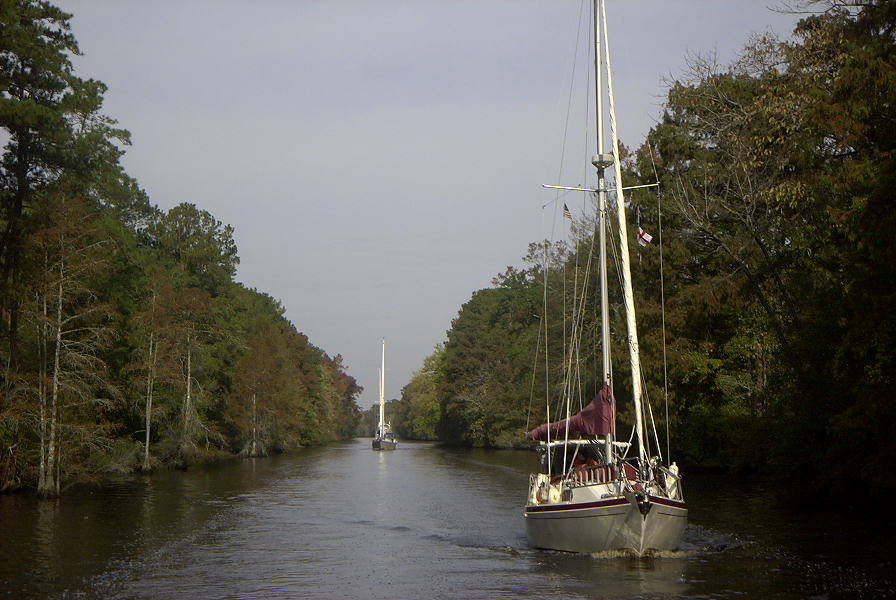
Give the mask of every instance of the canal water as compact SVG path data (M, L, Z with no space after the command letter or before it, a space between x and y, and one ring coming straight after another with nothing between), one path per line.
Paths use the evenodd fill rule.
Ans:
M885 505L871 498L860 508L823 507L796 487L786 495L753 481L714 475L685 473L685 493L691 509L687 535L680 550L645 559L610 554L579 555L533 550L527 544L522 514L529 470L535 465L535 454L521 451L456 450L425 443L400 442L395 452L372 452L369 439L357 439L283 457L230 461L210 468L128 477L99 485L70 489L60 501L39 501L28 495L0 496L0 599L285 599L298 598L399 599L558 598L607 599L712 598L814 599L895 598L893 528Z

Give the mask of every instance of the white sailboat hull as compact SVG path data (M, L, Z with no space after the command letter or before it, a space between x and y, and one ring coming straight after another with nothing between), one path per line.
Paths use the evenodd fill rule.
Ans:
M378 439L374 439L372 445L373 450L394 450L396 447L396 440Z
M656 496L648 496L639 503L637 499L621 496L599 499L595 491L606 490L607 486L590 486L597 489L573 488L571 501L527 505L525 516L527 533L531 546L538 548L583 553L621 550L639 555L676 549L682 541L687 523L688 510L684 502Z

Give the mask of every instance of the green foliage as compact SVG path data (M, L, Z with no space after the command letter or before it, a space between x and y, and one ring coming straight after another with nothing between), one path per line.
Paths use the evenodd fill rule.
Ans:
M193 204L184 203L166 212L159 210L118 163L130 134L101 112L106 85L74 77L69 57L79 52L65 13L41 0L0 1L0 121L6 142L0 172L0 352L5 369L0 377L0 490L36 485L44 495L58 495L62 481L88 477L100 472L186 465L216 454L243 451L252 443L258 455L352 436L360 417L355 401L361 390L337 356L331 357L315 346L287 320L278 301L233 282L239 260L232 229Z
M868 489L896 487L890 466L896 456L896 316L893 194L896 178L896 1L876 0L862 3L814 2L826 9L800 22L790 43L767 37L754 40L731 66L695 59L689 73L670 85L664 115L641 148L622 157L627 182L661 182L661 196L637 192L627 199L656 243L632 250L644 376L649 398L666 400L675 453L690 464L770 471L808 483L862 482ZM7 139L0 168L0 352L5 368L0 383L0 489L36 484L53 493L48 467L64 480L100 471L188 463L219 452L271 453L354 435L362 420L355 400L361 391L338 357L330 357L287 320L279 301L233 282L239 260L232 229L192 203L160 211L118 163L130 135L102 113L103 83L74 77L69 57L79 52L65 13L42 0L0 2L0 122ZM532 244L523 269L509 269L462 306L446 338L388 408L398 436L476 446L514 446L523 442L523 432L546 419L540 398L561 393L550 386L570 353L568 317L576 306L595 306L592 222L580 221L570 245ZM599 383L598 314L585 310L575 328L583 340L576 380L585 391ZM624 320L616 310L610 314L612 354L625 357ZM621 424L631 418L624 404L630 377L623 366L614 375ZM662 426L667 411L654 410Z
M531 363L538 330L539 296L531 274L509 269L497 288L478 290L463 307L453 323L439 363L439 400L441 408L440 439L452 443L477 446L508 446L518 443L526 422L526 402L531 383Z
M253 292L241 293L244 304L242 313L248 317L241 335L244 345L235 369L226 412L229 435L234 449L252 455L287 451L305 445L353 436L359 411L354 401L361 390L352 378L345 374L340 357L332 359L308 344L307 338L296 330L282 315L282 308L271 297ZM305 397L305 401L297 406L296 399Z
M896 417L892 391L896 378L895 264L892 200L896 179L896 1L880 0L862 3L815 2L826 9L799 22L793 42L783 43L769 36L753 40L737 61L727 67L697 57L685 77L671 83L665 113L640 150L624 157L625 178L632 183L651 183L658 171L662 193L658 198L638 191L627 200L656 238L653 246L632 249L641 350L648 393L654 400L668 392L669 422L681 461L708 466L762 470L832 488L858 478L870 489L896 487L889 465L896 459ZM592 223L575 222L572 248L532 246L527 261L536 265L544 249L551 251L543 266L504 274L493 288L477 291L461 310L433 367L418 374L405 390L408 416L435 394L440 400L439 437L447 443L502 446L519 439L533 393L545 384L532 362L538 347L556 358L566 350L552 340L568 338L560 326L573 303L593 304L592 290L579 284L593 269L585 260ZM614 356L624 356L621 316L610 313ZM600 319L591 313L577 324L585 340L593 337ZM587 389L598 377L584 366L592 359L585 353L580 380ZM617 400L624 398L628 374L615 373ZM668 389L663 385L663 360L668 360ZM659 262L659 233L662 237L663 271Z
M22 270L22 265L28 215L34 208L36 190L50 182L65 163L64 149L73 137L65 107L66 98L77 83L72 74L69 55L79 53L68 24L69 15L44 2L22 0L18 2L5 2L0 17L0 122L8 138L0 167L0 302L0 321L6 344L0 350L4 364L16 365L19 328L19 304L24 301L21 283L28 277Z
M186 284L207 289L214 294L220 293L232 280L239 262L236 245L233 239L233 228L218 221L208 212L188 203L182 203L164 214L147 228L147 234L151 240L151 244L174 262L186 276Z
M802 21L796 31L798 42L786 44L765 38L754 43L739 61L724 71L709 63L695 63L691 80L673 84L664 120L651 133L649 143L659 149L660 177L672 191L666 202L665 236L684 241L691 256L688 262L671 262L672 278L683 283L669 300L674 312L672 344L684 352L670 375L676 394L685 399L686 457L694 462L764 469L821 482L826 475L862 472L869 486L893 487L893 480L880 477L880 465L894 457L888 384L868 385L879 373L881 382L892 380L892 318L879 302L891 294L866 293L866 286L893 288L891 236L883 236L888 218L873 200L877 192L892 188L894 50L893 2L872 2L851 13L835 8ZM876 257L865 251L874 246Z
M425 359L423 368L414 373L411 380L402 390L401 399L392 413L393 429L401 438L419 440L437 440L441 411L438 393L443 365L444 346L436 346L433 353Z

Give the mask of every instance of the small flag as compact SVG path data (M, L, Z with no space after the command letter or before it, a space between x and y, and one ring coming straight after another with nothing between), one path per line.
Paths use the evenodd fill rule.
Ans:
M652 242L653 236L645 231L640 227L638 227L638 241L640 246L645 246Z
M564 204L563 209L563 216L566 218L572 219L572 216L566 204Z

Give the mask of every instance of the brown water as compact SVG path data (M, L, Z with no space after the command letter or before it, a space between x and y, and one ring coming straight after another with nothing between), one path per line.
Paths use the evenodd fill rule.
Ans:
M870 499L862 510L819 509L812 498L794 493L788 497L753 482L714 475L685 473L685 492L692 511L685 542L679 551L653 558L577 555L531 550L527 545L522 514L528 474L536 458L527 452L444 449L436 445L401 442L394 452L372 452L369 440L361 439L274 459L236 460L209 469L129 477L99 486L70 489L61 501L42 502L26 495L0 497L0 598L181 599L393 598L397 599L452 598L781 598L894 598L895 561L890 520L880 515L885 506Z

